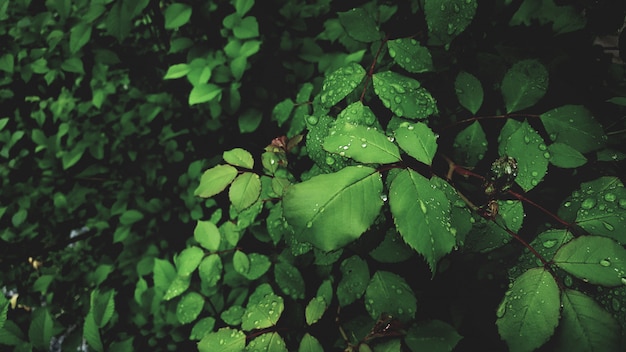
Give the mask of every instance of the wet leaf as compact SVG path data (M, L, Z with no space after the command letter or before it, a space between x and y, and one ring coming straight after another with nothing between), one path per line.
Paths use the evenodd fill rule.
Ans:
M589 110L580 105L565 105L541 114L540 118L552 141L565 144L582 153L598 150L606 144L606 138L602 126L594 119Z
M398 128L394 130L395 139L398 144L408 155L425 164L430 165L432 164L432 160L437 150L437 137L427 125L421 122L413 123L403 122Z
M439 352L451 352L457 344L463 337L451 326L443 321L435 320L430 320L430 321L413 326L408 330L404 340L411 351L416 352L424 351Z
M547 172L548 161L550 157L549 153L543 139L535 129L525 120L521 123L510 118L500 132L499 145L498 150L501 156L507 156L512 157L516 160L518 168L518 173L515 182L521 186L524 191L528 191L536 186L543 178Z
M322 105L329 108L335 105L350 93L356 89L365 76L366 72L362 66L356 63L351 63L338 69L326 76L323 83L320 98Z
M246 351L255 351L278 352L286 352L288 351L285 343L282 337L276 332L269 332L261 335L251 340L246 348Z
M566 144L560 143L554 143L548 146L548 152L550 153L550 157L549 162L554 165L558 167L565 168L575 168L583 165L587 162L587 158L575 149Z
M370 14L362 8L354 8L344 12L340 12L337 14L341 24L345 29L349 36L358 41L369 43L381 39L381 34L376 23Z
M299 345L298 352L324 352L324 350L322 346L318 340L313 336L308 333L305 333L305 334L301 340Z
M305 291L305 283L301 273L296 267L286 262L280 262L275 264L274 269L274 278L276 283L284 294L290 296L294 299L303 299Z
M454 151L457 163L469 166L475 166L479 161L483 159L486 152L487 152L488 146L486 135L483 129L478 121L475 121L459 133L454 140Z
M237 177L232 183L229 190L229 199L237 211L241 211L249 207L257 201L260 195L261 189L261 182L259 177L257 174L250 172L244 172Z
M419 73L433 71L434 68L431 55L428 48L420 45L420 43L414 39L406 38L402 38L398 39L387 41L388 51L391 57L399 66L412 73Z
M437 112L436 101L432 96L418 81L391 71L384 71L376 73L372 76L374 91L385 107L389 109L398 116L414 119L424 119Z
M482 252L487 252L500 247L508 243L512 240L512 236L507 231L502 228L502 224L515 233L521 228L524 218L524 209L521 201L506 200L508 201L498 201L498 215L495 222L476 215L475 217L476 221L467 237L465 246L467 250Z
M342 261L340 268L342 275L337 287L336 292L340 306L346 306L359 299L360 299L364 292L370 279L369 269L367 264L364 260L357 256L351 256Z
M548 86L548 72L544 65L536 60L523 60L516 63L506 72L501 85L501 89L506 107L507 113L516 112L535 105L546 93Z
M327 304L323 297L313 297L306 306L305 311L305 320L307 325L311 325L317 322L323 315L327 308Z
M278 321L284 309L283 298L272 293L268 293L256 303L248 304L246 311L243 316L241 326L244 331L251 331L251 330L267 328L275 325Z
M382 132L370 127L355 125L348 123L339 123L330 130L330 134L324 141L323 147L326 151L337 154L343 157L351 158L362 163L390 163L397 162L401 160L398 148Z
M476 77L469 73L462 70L457 76L455 82L455 91L460 104L473 114L476 114L483 102L484 94L482 86L480 82Z
M477 0L450 0L445 2L434 0L426 0L424 3L424 10L428 27L429 37L429 44L438 45L446 45L452 42L454 38L464 31L471 22L476 12L478 4Z
M204 297L196 292L190 292L183 296L177 305L176 312L176 316L178 320L181 324L187 324L193 322L199 315L204 305Z
M201 352L211 352L215 351L232 352L240 352L245 349L246 339L246 335L240 330L228 328L221 328L216 332L212 332L205 336L198 344L198 350Z
M407 321L414 318L417 306L417 301L413 292L406 282L403 278L393 273L385 271L377 271L372 277L367 287L365 295L365 308L373 319L378 319L382 313L388 314L402 321Z
M175 261L177 269L177 274L181 276L188 276L192 274L196 269L202 260L204 255L204 251L198 247L192 246L181 251L179 255L175 257Z

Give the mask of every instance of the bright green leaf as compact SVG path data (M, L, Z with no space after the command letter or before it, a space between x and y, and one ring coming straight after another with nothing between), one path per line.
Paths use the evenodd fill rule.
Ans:
M575 168L583 165L587 162L587 158L578 151L569 145L557 142L552 144L548 146L548 151L550 154L550 163L558 167L565 168Z
M376 73L372 76L374 91L385 107L392 111L397 116L415 119L424 119L437 112L436 101L432 96L418 81L391 71L384 71Z
M181 251L179 255L175 259L177 270L177 274L180 276L189 276L195 271L202 260L204 256L204 251L198 247L192 246Z
M176 310L176 316L178 320L181 324L187 324L194 321L198 316L201 312L204 305L204 297L196 292L189 292L178 302Z
M202 339L198 344L198 350L201 352L212 352L216 351L225 352L240 352L245 349L246 341L246 336L242 331L229 328L221 328L216 332L212 332L202 338Z
M249 269L246 273L242 274L249 280L255 280L259 278L266 273L272 264L268 257L264 255L256 253L251 253L248 256L250 264Z
M365 76L366 72L362 66L356 63L351 63L334 71L326 76L323 83L320 98L322 105L329 108L333 106L342 100L350 93L356 89Z
M115 301L114 299L116 292L115 290L111 290L101 293L96 289L91 292L90 299L91 305L90 309L90 313L93 315L94 321L99 328L102 328L109 322L115 311Z
M307 325L311 325L317 322L323 315L327 308L327 304L323 297L313 297L306 306L305 311L305 318Z
M213 332L214 327L216 321L214 317L207 317L199 320L195 323L190 334L189 340L202 340L206 336Z
M389 314L402 321L407 321L414 318L417 306L417 301L413 292L409 286L403 278L393 273L386 271L377 271L372 277L367 287L365 294L365 308L373 319L377 319L384 313Z
M92 30L92 26L88 23L80 22L71 28L70 33L70 38L69 45L70 53L73 54L77 53L83 46L89 42L91 35Z
M237 14L242 17L252 8L255 2L254 0L235 0L233 5L234 5Z
M381 39L381 34L376 23L370 14L362 8L354 8L345 12L339 12L338 17L341 24L345 29L349 36L358 41L369 43Z
M318 340L313 336L308 333L305 333L305 334L302 338L299 345L298 352L324 352L324 350L322 346Z
M501 85L501 89L506 107L507 113L516 112L535 105L546 93L548 86L548 72L544 65L536 60L523 60L516 63L506 72Z
M259 35L259 28L258 23L256 18L251 16L243 18L239 24L233 28L233 33L236 38L241 39L248 39L260 36Z
M340 112L337 116L335 124L339 124L348 123L353 125L357 125L372 126L378 121L375 115L369 107L364 105L361 101L356 101L348 106ZM313 120L318 118L315 116L309 116L307 119L307 124L314 125L318 122Z
M433 183L418 173L409 168L400 172L392 181L389 194L389 203L396 227L408 245L424 257L433 273L435 272L437 261L452 250L456 244L456 239L451 230L450 217L450 203L444 192Z
M234 207L240 212L249 207L257 201L260 195L261 187L261 182L259 177L257 174L250 172L244 172L237 177L232 183L229 190L229 198Z
M239 305L232 305L227 309L221 312L220 317L226 324L233 326L240 325L241 323L242 317L245 312L245 308Z
M305 292L305 284L303 276L296 267L286 262L277 262L274 267L274 280L284 294L290 296L294 299L303 299Z
M553 260L556 265L574 276L592 284L608 286L618 286L623 285L626 280L626 250L620 245L612 239L598 236L582 236L572 240L561 247L556 254Z
M382 205L381 195L382 185L380 174L374 168L354 166L345 168L335 173L316 176L304 182L288 187L283 197L283 207L284 215L290 225L294 228L296 236L301 240L309 242L318 248L327 251L336 250L360 237L362 233L370 227L378 215Z
M89 313L85 318L83 326L83 337L88 344L93 349L98 352L104 351L104 348L101 339L99 330L94 320L93 314Z
M189 287L191 279L191 276L187 275L188 276L183 276L177 275L171 282L163 298L163 299L167 301L180 295L186 291Z
M399 66L412 73L419 73L432 71L434 69L430 52L428 48L420 45L420 43L414 39L410 38L399 38L401 39L389 40L387 43L389 54L392 58Z
M565 105L541 114L540 118L552 141L566 144L582 153L598 150L606 144L606 138L602 126L594 119L590 111L581 105Z
M471 22L476 12L478 4L477 0L449 0L444 2L436 0L426 0L424 3L424 10L428 27L429 37L429 43L436 45L447 45L457 36L464 31Z
M46 308L41 307L34 310L30 325L28 330L28 334L30 341L37 349L48 350L50 346L50 339L54 336L53 327L54 323L50 314Z
M211 83L202 83L193 87L189 95L188 103L190 106L196 104L203 103L211 101L217 97L221 94L222 89L216 85Z
M399 146L409 155L419 161L428 165L432 165L432 160L437 150L437 137L433 132L426 124L419 122L416 123L402 122L398 128L394 130L395 139Z
M242 322L241 326L244 331L250 331L256 329L262 329L274 326L278 321L284 309L284 303L283 298L272 293L269 293L264 295L257 303L247 304L246 312L242 317Z
M169 67L163 79L175 79L180 78L185 76L190 72L191 68L188 64L184 63L180 63L182 64L175 64Z
M245 351L283 352L288 352L286 345L282 337L276 332L268 332L256 337L250 341Z
M219 248L221 240L221 236L219 231L216 225L209 221L204 221L198 220L195 228L194 229L194 239L204 248L210 251L217 251Z
M164 12L165 23L164 25L165 29L175 29L184 25L191 19L192 9L189 5L181 3L171 3Z
M453 327L443 321L435 320L431 320L422 324L414 325L408 330L404 340L411 351L416 352L426 351L435 352L451 352L459 341L463 338Z
M251 153L241 148L235 148L224 152L223 155L224 161L232 165L241 167L249 169L252 169L254 164L253 158Z
M236 272L240 273L240 274L244 275L249 271L250 265L250 261L247 255L243 252L237 249L234 253L233 258L233 266Z
M457 76L454 84L456 95L461 105L475 115L483 103L484 94L481 82L473 75L462 70Z
M194 195L204 198L209 198L221 192L234 180L238 173L237 169L235 167L228 165L218 165L205 171L201 177L200 184L194 191Z
M222 275L223 265L220 256L217 254L211 254L203 259L198 268L200 278L203 284L205 284L209 287L215 286L220 279Z
M398 148L381 132L373 128L359 125L355 125L348 123L342 123L331 129L330 134L324 141L323 147L326 151L350 158L363 163L390 163L397 162L401 160Z
M355 255L347 258L343 260L340 266L342 277L337 286L336 293L340 306L344 307L361 298L367 287L370 277L369 269L366 261Z
M560 306L559 289L551 273L543 268L534 268L527 271L517 278L506 294L497 311L497 319L496 323L500 335L506 342L511 352L533 351L544 344L552 336L559 321Z

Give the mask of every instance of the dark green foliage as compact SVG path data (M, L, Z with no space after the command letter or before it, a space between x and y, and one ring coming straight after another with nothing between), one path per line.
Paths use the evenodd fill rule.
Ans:
M20 0L0 4L0 176L2 180L0 195L0 349L21 351L86 349L98 351L168 350L233 351L442 351L493 350L620 351L626 349L626 192L623 183L626 99L626 65L604 45L608 33L616 43L625 8L617 2L537 1L414 0L405 2L277 1L232 0L219 2ZM600 14L612 13L611 21L598 21Z

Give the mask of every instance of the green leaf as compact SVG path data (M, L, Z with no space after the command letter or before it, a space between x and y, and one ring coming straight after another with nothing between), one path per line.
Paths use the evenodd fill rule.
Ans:
M192 13L192 9L189 5L181 3L171 3L164 12L165 23L164 25L165 29L175 29L184 25L189 22Z
M305 334L300 341L298 352L324 352L324 350L322 346L318 340L313 336L308 333L305 333Z
M229 198L235 209L240 212L249 207L257 201L260 195L261 189L261 182L258 174L250 172L244 172L235 179L229 189Z
M223 265L220 256L217 254L211 254L203 259L198 268L200 277L202 283L209 287L215 286L220 279L222 275Z
M264 296L256 303L248 304L246 311L242 318L241 328L245 331L251 331L251 330L268 328L276 325L284 309L284 305L283 298L272 293L269 293Z
M180 78L185 76L191 71L191 67L187 64L186 63L182 63L180 64L175 64L169 67L163 79L175 79Z
M204 297L196 292L189 292L178 302L176 310L176 316L178 320L181 324L187 324L194 321L198 317L202 310L204 305Z
M381 263L398 263L409 259L416 252L406 244L395 228L389 228L382 242L373 250L369 253L372 258Z
M157 258L154 259L153 274L153 279L155 288L161 291L167 290L169 286L176 276L176 269L168 260L164 260Z
M577 212L575 222L581 227L593 235L601 235L613 238L623 244L626 239L626 216L626 189L620 183L619 187L616 183L604 189L600 189L595 187L589 187L592 191L581 196L580 207Z
M606 137L602 127L593 117L590 111L581 105L566 105L551 110L540 115L541 120L552 141L565 144L582 153L598 150L604 146L606 142Z
M457 76L454 83L456 95L461 105L473 114L477 113L483 103L484 95L483 89L480 81L473 75L462 70Z
M231 305L229 308L221 312L220 317L226 324L233 326L241 324L242 317L245 312L245 308L241 306L237 305Z
M391 110L397 116L415 119L424 119L437 112L436 101L432 96L418 81L391 71L376 72L372 77L374 90L376 94L380 99L384 106Z
M507 343L511 352L532 351L541 346L552 336L559 321L560 306L559 289L551 273L543 268L534 268L527 271L517 278L506 294L497 311L497 319L496 323L500 335Z
M471 22L475 14L478 5L476 0L451 0L444 2L436 0L426 0L424 3L424 9L429 35L429 43L435 45L447 45L457 36L464 31Z
M343 260L340 266L342 277L337 286L336 292L340 307L344 307L361 298L367 287L370 277L369 269L366 261L355 255L347 258Z
M296 299L303 299L305 292L305 282L299 270L294 266L286 262L277 262L274 267L274 280L284 294Z
M204 221L198 220L195 228L194 229L194 239L204 248L210 251L217 251L219 248L221 240L221 236L219 231L216 225L209 221Z
M426 124L419 122L415 123L403 122L394 131L395 139L400 147L409 155L419 161L430 166L432 164L432 160L437 150L437 137L433 132Z
M372 126L378 121L375 115L369 107L364 105L361 101L356 101L348 106L344 109L337 115L336 124L348 123L354 125L359 125ZM317 118L314 116L310 116L306 121L310 123L311 118Z
M100 328L104 327L110 320L113 315L115 311L115 301L114 299L116 292L115 290L111 290L101 293L96 289L91 292L90 299L91 303L90 310L90 315L92 313L95 324Z
M562 292L562 315L559 328L560 332L557 339L558 351L578 352L593 351L618 351L620 342L620 328L618 323L612 315L604 309L590 297L578 291L567 289Z
M521 123L515 120L509 119L501 131L498 150L501 156L509 156L514 158L517 162L518 170L518 174L515 180L522 188L524 191L528 191L536 186L543 178L547 172L548 161L550 157L549 153L543 139L535 129L525 120Z
M230 62L230 69L233 76L236 81L242 80L241 79L246 69L247 65L248 62L246 57L242 56L234 58Z
M92 27L89 23L79 22L78 24L74 25L70 31L70 38L69 45L70 53L73 54L77 53L84 45L88 43L91 37Z
M259 35L259 30L258 23L256 18L251 16L242 18L238 25L233 28L233 33L236 38L241 39L248 39L260 36Z
M554 165L558 167L565 168L575 168L583 165L587 162L587 158L578 151L572 147L566 144L560 143L554 143L548 146L548 152L550 153L550 157L549 162Z
M38 308L34 310L28 332L29 339L33 346L39 349L48 350L50 346L50 341L54 335L53 326L54 328L54 323L50 314L46 308Z
M198 247L192 246L181 251L179 255L175 257L175 261L177 269L177 274L180 276L188 276L192 274L197 268L202 260L204 256L204 251Z
M574 276L592 284L607 286L617 286L624 285L626 280L626 250L620 244L609 238L597 236L582 236L572 240L561 247L556 254L553 260L556 265Z
M220 95L222 90L219 86L211 83L202 83L194 86L189 95L188 103L190 106L196 104L203 103L211 101Z
M516 112L535 105L546 93L548 86L548 71L539 61L530 59L520 61L516 63L506 72L501 85L501 89L506 107L507 113Z
M236 272L240 273L240 274L244 275L249 271L250 265L250 261L247 255L243 252L237 249L234 253L233 258L233 266Z
M432 59L429 49L420 45L420 43L414 39L410 38L401 38L399 39L391 40L387 41L388 51L392 59L401 67L407 71L413 73L420 73L432 71L434 70Z
M83 337L88 344L93 349L98 352L104 351L104 348L101 339L99 330L96 324L92 313L89 313L86 317L84 321L83 328Z
M164 295L163 300L167 301L180 295L186 291L190 287L191 276L187 275L188 276L182 276L178 275L173 279Z
M130 225L134 223L143 219L144 217L143 213L139 211L134 209L129 209L131 210L126 210L120 217L120 224L125 225Z
M63 170L67 170L79 162L83 155L85 150L85 146L77 145L72 149L62 154L62 160Z
M408 330L404 339L405 342L412 352L417 352L423 351L438 352L451 352L457 344L463 337L451 326L443 321L435 320L431 320L422 324L414 325Z
M67 72L83 74L85 73L83 65L83 61L80 58L76 57L72 57L64 61L61 65L61 69Z
M329 108L333 106L342 100L350 93L356 89L365 76L366 72L362 66L356 63L349 63L349 64L334 71L325 77L320 96L320 101L323 106Z
M249 169L253 169L254 161L251 153L241 148L235 148L224 152L223 155L224 161L232 165L241 167Z
M418 173L408 168L398 173L392 182L389 191L389 203L396 226L406 243L424 257L434 274L438 260L450 252L456 244L456 239L451 230L450 217L450 203L444 192L433 183Z
M233 5L234 5L237 14L242 17L252 8L255 2L254 0L235 0Z
M398 148L385 135L374 128L346 123L339 123L332 128L329 135L324 141L323 147L326 151L350 158L363 163L390 163L397 162L401 160Z
M370 14L362 8L354 8L345 12L340 12L337 14L341 24L345 29L349 36L358 41L369 43L381 39L381 34L376 23Z
M240 133L248 133L256 131L260 125L262 120L262 116L261 112L255 109L248 109L240 114L238 120L238 125Z
M4 55L0 56L0 70L4 71L10 74L14 72L14 57L13 55L9 53L5 53Z
M276 121L279 127L283 125L289 118L294 108L295 104L291 99L285 99L279 103L273 108L272 115L272 120Z
M242 275L249 280L255 280L259 278L266 273L272 264L268 257L264 255L256 253L249 253L248 257L250 264L249 270L245 273Z
M269 332L256 337L249 342L248 346L246 346L246 351L273 352L286 352L288 351L285 343L282 337L276 332Z
M204 337L202 339L198 344L198 350L201 352L212 352L216 351L227 352L240 352L245 349L246 339L246 335L240 330L228 328L221 328L216 332L210 333Z
M218 165L207 170L202 174L199 186L194 190L194 195L204 198L209 198L221 192L234 180L238 173L237 169L235 167L228 165Z
M327 303L323 297L313 297L306 306L305 311L305 320L307 325L311 325L317 322L323 315L327 308Z
M362 233L370 227L378 215L382 205L381 195L382 185L380 174L374 168L354 166L345 168L333 174L319 175L301 183L290 186L285 192L283 199L283 213L288 222L293 228L298 239L309 242L319 249L330 251L340 248L360 237Z
M497 202L499 211L495 222L476 216L476 221L469 234L466 241L465 248L468 250L480 252L487 252L500 247L510 242L513 237L504 229L508 229L515 232L521 228L524 218L524 209L521 201L507 200Z
M454 151L457 163L469 166L475 166L479 161L483 159L488 148L488 144L485 132L478 121L475 121L459 133L454 140Z
M195 323L190 334L189 340L202 340L205 336L209 335L213 331L216 321L214 317L207 317L199 320Z
M365 308L373 319L378 319L382 313L387 313L402 321L407 321L414 318L417 306L417 301L413 292L409 286L403 278L393 273L386 271L377 271L372 277L367 287L365 294Z

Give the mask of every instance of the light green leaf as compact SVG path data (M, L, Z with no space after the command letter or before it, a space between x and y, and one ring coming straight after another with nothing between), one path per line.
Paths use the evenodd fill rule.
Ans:
M143 213L139 211L134 209L129 209L131 210L126 210L120 217L120 224L125 225L130 225L143 219L144 217Z
M426 124L419 122L415 123L403 122L394 132L397 143L408 155L425 164L430 165L432 164L432 160L437 150L437 137L433 132Z
M189 292L178 302L176 310L176 316L178 320L181 324L187 324L194 321L198 317L202 310L204 305L204 297L196 292Z
M204 251L198 247L192 246L181 251L179 255L175 257L175 261L177 269L177 274L180 276L189 276L195 271L202 260L204 256Z
M187 275L188 276L182 276L178 275L173 279L164 295L163 300L167 301L180 295L186 291L189 287L191 279L191 276Z
M176 270L174 266L167 260L163 260L155 257L153 268L153 278L155 289L158 289L160 291L165 291L169 286L176 276Z
M208 102L218 97L221 93L222 89L216 85L211 83L201 83L194 86L189 95L188 103L190 106L196 104Z
M233 266L236 272L240 273L240 274L244 275L249 271L250 265L250 261L247 255L243 252L237 249L234 253L233 258Z
M556 254L553 261L559 267L578 278L595 285L612 286L618 286L623 285L626 280L626 249L613 240L609 238L597 236L582 236L572 240L561 247Z
M460 104L473 114L476 114L483 102L484 94L481 82L473 75L462 70L457 76L455 82L455 91Z
M67 72L83 74L85 73L84 71L83 62L80 58L76 57L71 57L64 61L61 65L61 69Z
M92 313L95 324L100 328L104 327L110 320L113 315L115 311L115 303L114 299L116 292L115 290L111 290L101 293L96 289L91 292L90 299L91 306L90 307L90 315Z
M209 198L221 192L234 180L238 173L237 169L235 167L228 165L218 165L205 171L201 177L200 184L194 191L194 195L204 198Z
M385 271L377 271L372 277L367 287L365 294L365 308L373 319L378 319L382 313L387 313L404 322L414 318L417 306L417 301L414 293L403 278L393 273Z
M590 111L581 105L565 105L541 114L540 118L552 141L566 144L582 153L598 150L606 144L606 137L602 127L593 117Z
M237 305L232 305L227 309L221 312L220 317L226 324L233 326L241 324L242 317L245 312L245 308L241 306Z
M91 35L92 30L92 26L88 23L82 22L77 23L79 24L74 25L70 31L70 38L69 45L70 53L73 54L77 53L83 46L89 42Z
M474 166L482 159L487 151L488 144L485 132L478 121L475 121L459 133L454 140L454 151L457 162L463 165Z
M248 346L246 346L246 351L255 352L257 351L262 352L288 352L286 345L282 337L276 332L269 332L256 337L249 342Z
M173 3L168 6L164 13L165 23L164 25L165 29L175 29L184 25L189 22L192 13L192 9L189 5L181 3Z
M250 263L249 270L245 273L242 275L249 280L255 280L259 278L266 273L272 264L268 257L264 255L256 253L249 253L248 258Z
M587 158L578 151L569 145L557 142L552 144L548 146L548 152L550 153L550 157L549 162L554 165L558 167L565 168L575 168L583 165L587 162Z
M342 247L360 237L362 233L370 227L378 215L382 205L381 195L382 189L382 183L380 175L375 169L367 167L351 166L332 174L318 175L304 182L288 187L283 197L283 209L284 215L290 225L294 228L295 234L300 240L309 242L318 248L327 251L335 250Z
M294 108L295 104L291 99L285 99L279 103L273 108L272 115L272 120L277 121L279 128L283 124L288 120L290 115Z
M223 157L226 162L232 165L241 167L249 169L253 169L254 161L251 153L241 148L235 148L228 151L223 152Z
M201 352L212 352L216 351L225 352L240 352L245 349L246 341L246 335L240 330L228 328L221 328L216 332L210 333L202 338L202 339L198 344L198 350Z
M252 16L248 16L243 18L233 29L233 33L236 38L241 39L248 39L260 36L259 35L259 30L258 23L256 18Z
M518 174L515 180L522 188L524 191L528 191L536 186L543 178L547 172L548 161L550 157L549 153L543 139L535 129L525 120L521 123L515 120L509 119L501 131L498 150L501 156L509 156L514 158L517 162L518 170Z
M418 81L391 71L376 72L372 77L374 90L376 94L380 99L384 106L391 110L397 116L415 119L424 119L437 112L436 101L432 96Z
M444 192L433 183L418 173L409 168L398 173L391 183L389 195L389 203L396 226L406 243L424 257L433 273L434 273L439 259L450 252L456 244L456 239L451 230L450 217L450 203Z
M356 63L351 63L334 71L325 77L320 96L320 101L324 107L330 108L339 102L358 87L365 76L366 72L362 66Z
M614 317L590 297L578 291L567 289L561 294L563 307L561 315L562 315L559 328L560 332L557 339L557 350L565 352L606 351L618 351L620 342L620 327Z
M354 8L345 12L340 12L337 14L341 24L345 29L349 36L358 41L369 43L381 39L381 34L374 19L367 11L362 8Z
M401 160L398 148L381 132L373 128L349 123L339 123L332 128L329 135L324 142L323 147L326 151L350 158L363 163L390 163L397 162Z
M305 284L303 276L296 267L286 262L277 262L274 267L274 280L284 294L290 296L294 299L303 299L305 292Z
M257 201L260 195L261 187L261 182L258 174L250 172L244 172L235 179L232 183L229 190L229 198L235 209L240 212L249 207Z
M34 310L28 332L29 339L33 346L39 349L48 350L50 346L50 340L54 335L53 326L54 328L54 323L48 310L42 307Z
M552 336L559 321L560 305L560 295L558 286L550 272L542 268L534 268L527 271L517 278L506 294L497 311L497 319L496 323L500 335L506 342L511 352L533 351L544 344Z
M408 330L404 340L411 351L416 352L426 351L433 352L451 352L457 344L463 337L451 326L443 321L435 320L431 320L422 324L414 325Z
M214 317L207 317L199 320L195 323L190 334L189 340L202 340L205 336L209 335L213 331L216 321Z
M187 64L186 63L182 63L180 64L175 64L169 67L163 79L167 80L168 79L175 79L180 78L185 76L191 71L191 67Z
M242 17L252 8L255 2L254 0L235 0L233 5L234 5L237 14Z
M545 95L548 87L548 72L544 65L536 60L529 59L520 61L516 63L506 72L501 85L501 89L506 107L507 113L519 111L534 105Z
M93 349L98 352L104 351L104 348L101 339L99 330L94 320L93 314L89 313L85 318L83 326L83 337L88 344Z
M356 300L361 298L367 287L370 277L369 269L366 261L355 255L344 259L340 266L342 277L337 286L336 292L340 307L347 306Z
M429 43L435 45L447 45L457 36L464 31L471 22L475 14L478 5L476 0L449 0L444 2L436 0L426 0L424 3L424 10L428 27L429 37Z
M327 308L327 304L323 297L313 297L306 306L305 311L305 318L307 325L311 325L317 322L323 315Z
M336 120L336 124L340 124L347 123L354 125L359 125L372 126L378 121L375 115L369 107L364 105L361 101L356 101L348 106L340 112L337 116ZM307 120L308 123L311 124L313 118L318 118L315 116L310 116ZM313 125L318 122L316 122L311 125Z
M430 52L428 48L420 45L420 43L414 39L410 38L399 38L401 39L389 40L387 43L389 54L392 58L399 66L412 73L419 73L432 71L434 69Z
M220 279L222 275L223 265L220 256L217 254L211 254L203 259L198 268L200 278L203 284L209 287L215 286Z
M302 338L299 345L298 352L324 352L324 350L322 346L318 340L313 336L308 333L305 333L305 334Z
M591 187L593 193L588 193L581 195L580 206L576 214L575 222L581 227L593 235L600 235L613 238L621 243L626 242L626 188L614 184L605 189L600 189L595 187Z
M246 308L246 312L242 317L242 322L241 326L244 331L250 331L256 329L262 329L274 326L278 321L284 309L284 303L283 298L272 293L267 293L258 302L250 304L250 302Z
M204 248L210 251L217 251L220 245L221 239L220 233L216 225L209 221L204 221L198 220L195 228L194 229L194 239Z

